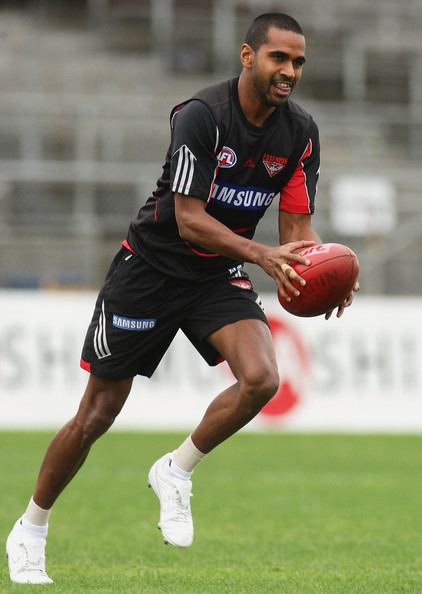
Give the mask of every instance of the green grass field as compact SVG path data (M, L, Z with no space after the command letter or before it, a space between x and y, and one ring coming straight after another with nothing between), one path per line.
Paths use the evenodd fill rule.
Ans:
M196 530L195 543L190 549L183 550L164 545L157 527L158 503L152 491L146 488L146 473L155 458L176 446L183 436L174 434L116 433L105 435L96 445L83 469L59 500L51 518L46 567L56 582L54 586L13 586L9 581L5 562L0 567L0 593L53 591L66 593L233 594L378 594L422 593L422 485L421 456L422 436L368 436L241 434L226 442L204 461L195 474L193 506ZM26 506L40 461L51 435L46 433L5 433L0 433L1 503L0 527L2 546L13 522Z

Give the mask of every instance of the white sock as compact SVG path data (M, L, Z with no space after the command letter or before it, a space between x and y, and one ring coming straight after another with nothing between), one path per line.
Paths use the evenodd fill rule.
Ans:
M190 435L171 455L172 464L171 463L170 469L173 465L174 472L182 471L180 472L187 474L187 479L195 468L203 458L205 454L199 450L194 444ZM183 476L179 477L183 479Z
M48 521L51 510L52 509L46 510L42 508L36 504L32 497L31 498L27 508L23 517L24 523L23 521L24 528L28 523L30 526L43 527L48 526Z
M47 536L48 530L48 524L41 526L30 523L24 515L21 520L21 525L27 534L36 539L42 538Z
M169 465L168 470L170 475L176 478L186 480L190 479L192 472L189 472L185 471L178 466L174 461L175 460L170 459L169 461Z

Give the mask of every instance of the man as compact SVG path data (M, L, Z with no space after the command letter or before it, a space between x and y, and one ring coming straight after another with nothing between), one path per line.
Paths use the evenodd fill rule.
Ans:
M83 464L94 441L110 427L127 399L135 374L151 376L179 328L211 366L225 359L238 381L215 398L191 435L174 452L166 454L152 465L148 479L161 504L160 526L165 543L185 548L193 542L193 526L190 505L192 471L206 454L249 422L276 392L279 383L276 361L267 320L242 265L244 261L256 264L272 277L281 293L289 300L300 294L291 281L305 284L290 265L293 261L310 264L296 252L321 240L311 226L319 167L318 129L310 116L289 99L301 77L305 58L305 39L299 24L287 14L263 14L252 23L241 49L241 76L204 90L171 112L171 143L157 188L130 226L128 236L114 260L99 295L83 349L81 364L91 374L76 416L61 429L50 444L41 467L35 490L24 515L17 521L7 541L10 577L16 583L53 583L46 573L44 556L49 513L57 497ZM280 246L270 247L253 241L255 226L276 197L279 201ZM352 295L338 307L338 317L352 301Z

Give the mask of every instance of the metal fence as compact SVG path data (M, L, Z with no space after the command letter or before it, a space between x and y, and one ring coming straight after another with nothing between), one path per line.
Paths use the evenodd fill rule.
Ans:
M0 7L1 80L0 99L0 286L99 286L110 259L127 230L128 223L154 187L168 143L168 116L171 106L224 75L238 72L237 49L242 33L254 14L281 7L279 2L168 2L105 2L98 0L80 4L78 11L67 2L27 2L22 9ZM422 23L420 2L387 2L372 3L319 0L309 3L283 2L283 10L296 15L308 31L308 63L297 99L318 120L322 144L322 169L315 223L324 239L342 241L357 249L362 263L363 290L370 293L419 294L422 284L422 275L417 256L422 253L420 188L422 177L419 165L422 154L422 45L417 25ZM395 227L380 233L341 235L333 218L333 187L345 175L362 181L375 177L386 181L395 192ZM269 212L261 223L257 238L268 243L277 243L276 222ZM269 289L272 281L255 272L258 289ZM389 52L387 62L382 55L386 47Z

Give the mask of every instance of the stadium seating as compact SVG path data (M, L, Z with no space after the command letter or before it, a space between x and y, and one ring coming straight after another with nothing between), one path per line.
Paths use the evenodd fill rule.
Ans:
M0 8L4 34L2 41L0 107L0 286L98 286L120 239L125 236L128 222L148 196L161 170L161 161L168 142L168 114L171 106L201 87L238 71L237 50L244 30L253 15L274 7L274 2L236 1L143 1L85 2L70 10L69 3L43 1L34 8ZM368 293L415 294L420 292L422 272L416 255L422 251L420 228L422 216L420 159L422 155L422 40L416 24L422 20L422 4L416 0L379 0L369 3L363 0L318 0L301 3L285 0L282 9L298 17L308 36L308 62L303 82L295 98L314 115L320 127L323 158L316 225L324 238L348 243L361 255L363 290ZM330 196L338 178L344 175L377 175L393 186L397 197L397 226L388 234L340 236L332 224ZM258 240L277 243L276 220L267 214L259 230ZM259 290L271 289L271 281L258 272L255 276ZM157 40L161 29L173 34L161 47Z

